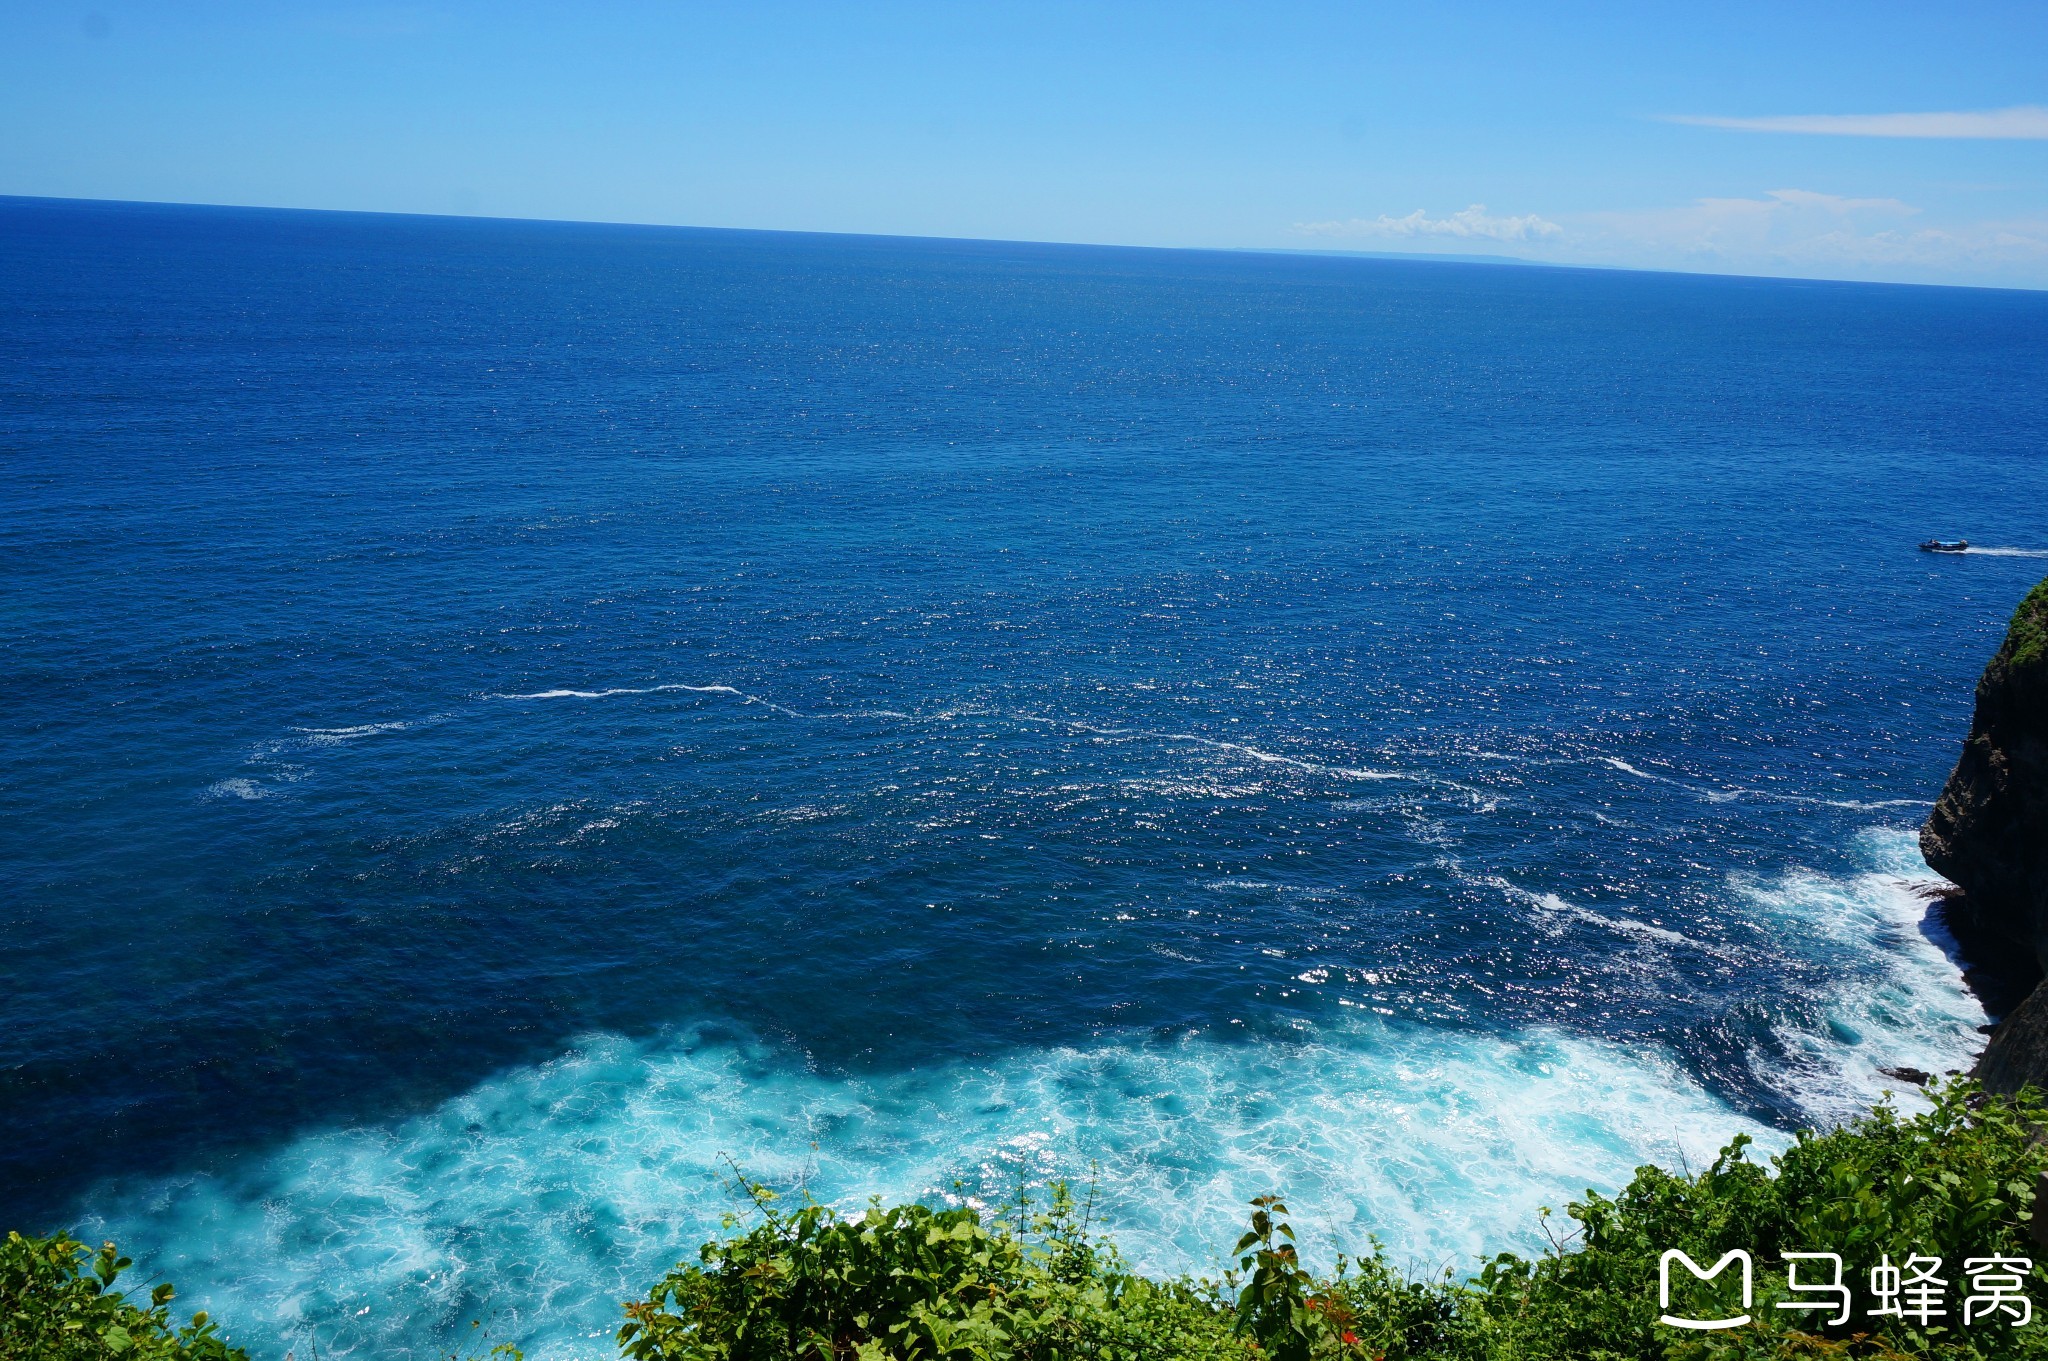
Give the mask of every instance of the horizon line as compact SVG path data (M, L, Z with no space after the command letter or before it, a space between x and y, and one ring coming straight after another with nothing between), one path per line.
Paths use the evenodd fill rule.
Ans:
M1830 284L1864 287L1953 289L1973 291L2048 293L2048 285L1954 283L1862 279L1796 274L1775 274L1552 261L1512 256L1482 257L1451 252L1364 250L1327 247L1158 245L1123 242L1094 242L1044 238L960 236L870 231L837 231L806 228L720 226L597 218L564 218L215 202L209 201L77 197L0 192L0 202L53 203L145 208L191 208L230 212L292 213L421 219L428 221L511 223L545 226L612 227L637 230L838 237L884 241L925 241L970 244L1214 254L1260 254L1299 257L1418 261L1486 268L1511 267Z

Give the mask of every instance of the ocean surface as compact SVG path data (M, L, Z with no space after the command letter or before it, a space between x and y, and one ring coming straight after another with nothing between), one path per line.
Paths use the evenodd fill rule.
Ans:
M5 561L0 815L0 1225L112 1236L262 1356L413 1358L512 1340L538 1361L609 1356L619 1306L718 1226L736 1170L838 1206L899 1197L999 1199L1020 1180L1092 1179L1107 1228L1148 1269L1215 1270L1253 1194L1285 1192L1314 1259L1381 1237L1399 1262L1433 1269L1535 1241L1535 1210L1752 1132L1766 1148L1878 1098L1881 1066L1965 1067L1985 1021L1928 909L1914 832L1959 750L1975 678L2048 548L2048 295L1417 262L76 203L0 199L0 549ZM1940 558L1914 549L1937 533L2000 550Z

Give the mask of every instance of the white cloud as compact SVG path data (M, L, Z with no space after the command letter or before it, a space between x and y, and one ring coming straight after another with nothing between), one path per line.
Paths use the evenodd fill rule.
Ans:
M1492 216L1480 204L1439 219L1418 211L1405 216L1301 223L1293 228L1297 236L1376 239L1416 253L1458 249L1457 242L1513 242L1516 256L1551 263L1755 275L2048 288L2048 217L1974 221L1928 210L1894 197L1850 196L1791 186L1743 197L1709 197L1678 205L1630 211L1574 213L1555 222L1536 215Z
M1579 258L1662 267L1879 278L1955 279L2009 274L2016 269L2033 276L2048 265L2048 223L2038 221L1974 223L1913 228L1903 222L1920 210L1893 198L1850 198L1805 190L1781 188L1758 198L1702 198L1687 206L1641 212L1589 215L1573 232Z
M1534 214L1519 216L1489 216L1483 204L1476 204L1438 220L1430 218L1420 209L1398 218L1383 214L1375 218L1297 224L1295 231L1310 235L1344 237L1404 238L1437 237L1513 242L1537 240L1562 235L1562 227Z
M1799 208L1817 208L1836 213L1849 213L1859 211L1877 211L1891 214L1906 215L1917 213L1918 209L1895 198L1851 198L1798 189L1768 190L1767 199L1762 201L1738 200L1700 200L1704 202L1757 202L1772 208L1782 205Z
M2048 139L2048 106L2021 106L1999 110L1981 111L1835 115L1801 115L1742 118L1699 115L1668 115L1664 121L1684 124L1745 131L1824 135L1904 138Z

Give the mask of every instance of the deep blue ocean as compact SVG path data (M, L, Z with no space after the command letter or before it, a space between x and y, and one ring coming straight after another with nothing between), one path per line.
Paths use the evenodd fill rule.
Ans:
M261 1356L434 1358L485 1337L547 1360L609 1356L619 1309L733 1210L732 1167L821 1200L999 1198L1020 1179L1093 1178L1107 1228L1148 1269L1214 1269L1253 1194L1285 1192L1314 1259L1381 1237L1400 1263L1466 1269L1481 1250L1528 1245L1537 1209L1751 1131L1768 1148L1878 1097L1881 1066L1966 1067L1985 1021L1929 911L1914 832L1959 751L1976 677L2048 550L2048 295L1442 263L100 204L0 199L0 475L6 736L0 802L0 1222L115 1238ZM1914 547L1937 533L1999 550L1938 558Z

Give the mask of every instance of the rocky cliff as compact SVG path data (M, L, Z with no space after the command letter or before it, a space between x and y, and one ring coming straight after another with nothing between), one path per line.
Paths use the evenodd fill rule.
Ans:
M1929 865L1963 889L1950 905L1951 916L1969 948L2025 952L2039 968L2048 969L2048 580L2022 600L2003 645L1987 667L1977 687L1974 719L1959 762L1921 833L1921 848ZM2048 1090L2048 983L2034 990L1999 1026L1975 1072L1991 1089L2013 1090L2029 1081Z

